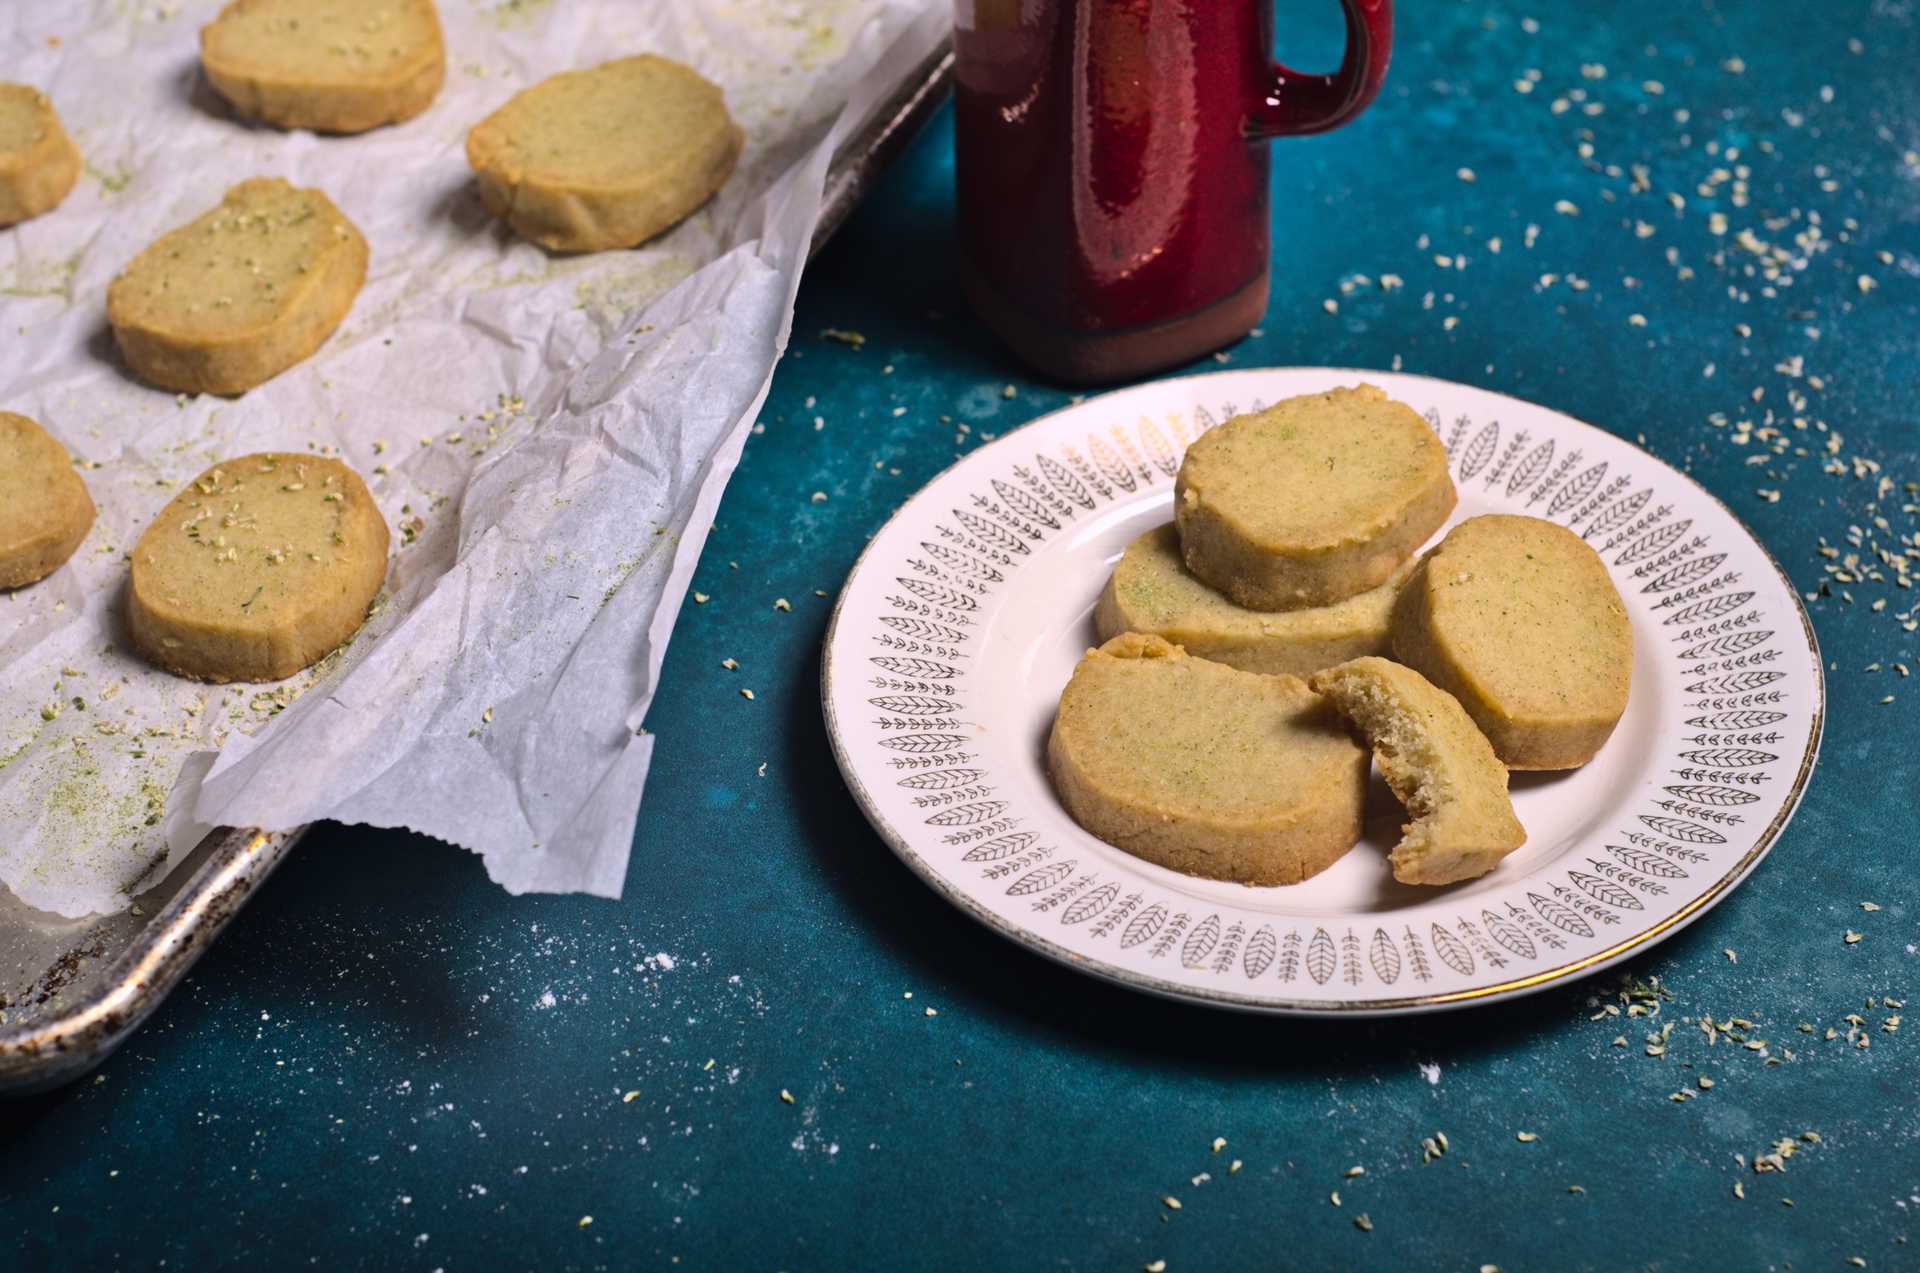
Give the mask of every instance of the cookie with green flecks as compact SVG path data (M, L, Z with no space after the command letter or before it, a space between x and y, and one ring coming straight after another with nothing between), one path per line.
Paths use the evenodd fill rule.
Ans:
M201 31L201 63L211 85L241 114L286 129L303 128L332 133L356 133L411 118L429 107L445 81L446 52L433 0L234 0Z
M1323 669L1310 678L1310 687L1325 698L1366 737L1385 780L1406 809L1410 819L1389 858L1396 879L1407 884L1445 885L1483 876L1527 840L1526 833L1515 814L1508 791L1509 775L1487 740L1456 699L1412 669L1380 657L1368 656Z
M138 375L163 389L196 393L239 394L268 380L313 354L346 316L365 279L369 255L366 239L322 191L295 187L279 178L254 178L233 186L215 209L157 239L124 269L107 290L108 320L123 356Z
M1047 766L1055 791L1074 820L1089 833L1135 856L1191 875L1258 885L1292 884L1321 872L1349 850L1359 838L1369 759L1325 702L1295 676L1248 673L1193 656L1158 637L1126 633L1085 654L1062 694L1048 743Z
M1585 764L1609 738L1627 705L1633 654L1632 632L1626 608L1599 554L1578 535L1542 518L1489 514L1460 523L1423 560L1400 594L1393 619L1393 655L1460 700L1509 769L1565 770Z
M1102 641L1128 631L1159 635L1193 655L1251 672L1305 676L1328 665L1371 654L1384 654L1390 649L1389 620L1398 588L1413 566L1405 563L1378 587L1327 606L1279 612L1256 611L1241 607L1194 576L1182 559L1176 527L1168 524L1135 538L1126 548L1095 608L1095 627Z
M151 663L178 675L215 682L280 680L332 653L359 629L386 576L389 530L359 475L337 460L301 453L262 453L232 459L204 472L163 507L132 553L127 626L135 646Z
M1372 385L1361 385L1287 399L1264 410L1234 417L1201 436L1188 449L1177 477L1175 508L1185 562L1195 575L1247 609L1277 611L1328 605L1379 586L1441 526L1457 501L1443 444L1421 416Z
M95 507L66 450L35 421L14 413L0 411L0 589L18 588L42 579L66 562L84 539L95 518Z
M0 82L0 226L7 226L41 215L61 203L77 181L82 165L80 156L45 94L29 86Z
M485 205L523 237L555 251L583 252L635 246L672 226L706 202L724 184L741 151L744 135L729 113L720 89L694 70L669 59L645 53L554 76L519 93L470 130L466 150Z

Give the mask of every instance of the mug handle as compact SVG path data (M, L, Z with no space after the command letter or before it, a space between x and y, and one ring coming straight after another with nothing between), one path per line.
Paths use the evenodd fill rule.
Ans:
M1275 62L1269 88L1251 109L1243 130L1250 139L1260 140L1280 136L1317 134L1343 126L1359 114L1375 98L1388 70L1392 38L1392 0L1341 0L1346 15L1347 39L1341 67L1332 74L1302 74Z

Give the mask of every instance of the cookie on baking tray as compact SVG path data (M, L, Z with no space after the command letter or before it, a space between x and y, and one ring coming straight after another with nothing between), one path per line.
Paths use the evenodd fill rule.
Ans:
M63 201L76 182L82 166L80 156L45 94L30 86L0 82L0 228L44 214Z
M240 114L286 129L302 128L331 133L357 133L411 118L429 107L445 81L446 52L433 0L234 0L201 31L201 63L210 83Z
M721 89L690 68L663 57L642 54L556 75L519 93L470 131L466 150L486 206L522 236L554 251L583 252L635 246L677 223L707 201L728 178L745 137L728 112Z
M0 411L0 589L19 588L44 578L69 559L85 537L95 518L95 506L67 451L36 422L18 414Z
M346 316L365 279L369 255L366 240L322 191L296 188L279 178L254 178L233 186L215 209L166 234L134 258L108 288L108 319L123 357L139 376L167 390L237 395L260 384L313 354Z
M302 453L275 453L240 456L205 471L165 505L133 549L127 623L134 645L150 662L177 675L216 682L281 680L320 660L358 631L386 576L389 530L360 477L338 460Z

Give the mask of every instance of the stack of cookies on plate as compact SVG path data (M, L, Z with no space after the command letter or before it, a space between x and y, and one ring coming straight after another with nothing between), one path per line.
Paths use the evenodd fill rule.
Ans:
M1626 707L1633 645L1625 607L1597 554L1573 532L1541 519L1496 514L1463 520L1422 557L1414 555L1448 520L1458 502L1441 441L1417 413L1367 384L1292 399L1224 423L1191 445L1176 481L1175 519L1129 544L1096 606L1101 646L1084 656L1063 694L1048 746L1049 773L1068 812L1089 832L1135 855L1190 874L1259 885L1294 884L1326 869L1360 838L1369 752L1411 818L1389 859L1396 879L1408 884L1449 884L1483 875L1527 840L1508 795L1508 770L1564 770L1584 765L1606 741Z

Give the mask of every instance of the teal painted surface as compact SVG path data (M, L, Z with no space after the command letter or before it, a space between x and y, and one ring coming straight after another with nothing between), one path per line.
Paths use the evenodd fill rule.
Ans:
M1627 969L1672 991L1657 1019L1589 1019L1612 998L1613 977L1492 1008L1399 1022L1315 1024L1241 1018L1132 996L1053 967L974 926L915 881L864 825L827 757L815 678L832 593L885 515L954 457L1068 400L1007 363L957 300L950 245L950 122L941 118L814 268L764 420L721 510L649 724L660 739L624 903L503 896L465 854L405 836L329 826L313 834L161 1013L94 1082L0 1112L0 1267L439 1269L1141 1268L1646 1269L1911 1269L1920 1167L1918 1024L1888 1034L1883 997L1920 995L1916 743L1918 643L1895 617L1916 599L1890 582L1836 583L1811 609L1831 670L1824 760L1803 809L1766 864L1723 907ZM1915 533L1920 324L1920 35L1905 4L1582 5L1563 0L1530 11L1408 3L1389 90L1356 128L1281 146L1275 301L1260 336L1231 351L1230 364L1401 366L1525 396L1630 436L1693 473L1751 523L1804 591L1817 591L1854 525L1892 553ZM1799 453L1753 465L1733 423L1771 410ZM1327 61L1333 20L1302 0L1291 60ZM1799 258L1771 296L1741 228ZM1750 1019L1767 1053L1705 1040L1705 1017ZM1808 1130L1784 1173L1757 1174L1735 1162ZM1644 1054L1649 1029L1675 1025L1664 1058ZM1444 1132L1452 1151L1424 1165L1420 1140ZM1794 244L1818 209L1825 251ZM818 337L827 326L864 333L861 350ZM1747 165L1748 206L1732 206L1736 165Z

